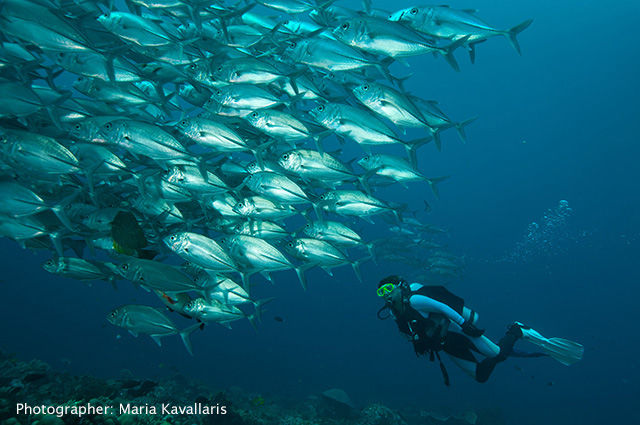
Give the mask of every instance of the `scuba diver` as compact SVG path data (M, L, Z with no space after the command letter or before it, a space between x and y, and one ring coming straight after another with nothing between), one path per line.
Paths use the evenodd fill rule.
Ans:
M439 362L445 385L449 386L449 376L440 357L439 351L444 351L455 364L480 383L486 382L496 365L510 357L534 357L549 356L566 365L571 365L582 358L584 349L580 344L561 338L546 338L529 327L517 322L509 326L507 332L496 345L484 335L484 330L476 327L478 314L464 306L464 300L450 292L442 286L427 286L417 283L410 284L400 276L392 275L381 280L378 285L377 295L385 299L385 306L378 311L378 318L384 320L393 316L402 335L412 342L416 355L428 355L432 362L435 356ZM512 348L518 339L524 339L542 348L543 353L526 353ZM381 314L387 307L391 313L384 318ZM480 362L474 352L484 357Z

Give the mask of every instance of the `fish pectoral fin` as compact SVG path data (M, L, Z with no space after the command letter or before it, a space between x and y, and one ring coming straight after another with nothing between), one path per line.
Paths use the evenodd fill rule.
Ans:
M150 335L150 337L155 341L157 345L161 347L161 336L159 335Z
M320 266L329 276L333 276L332 269L332 267L324 266Z
M370 216L362 215L358 216L358 217L366 221L371 224L375 224L373 220Z

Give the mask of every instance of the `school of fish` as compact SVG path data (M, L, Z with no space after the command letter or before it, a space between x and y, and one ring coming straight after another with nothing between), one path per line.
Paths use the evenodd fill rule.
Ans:
M158 295L158 306L123 305L108 313L107 321L132 333L149 335L159 344L163 336L179 335L191 354L190 333L206 324L248 319L256 326L267 299L253 300L249 289L280 271L293 270L306 290L306 270L318 266L331 275L333 267L350 266L359 280L361 263L383 259L408 265L423 273L422 280L442 282L463 275L464 261L446 251L434 238L445 230L418 220L418 212L376 196L380 188L393 185L427 199L426 186L438 197L438 184L448 176L427 176L419 171L418 149L429 142L442 149L442 132L453 128L464 142L466 126L474 120L453 121L435 103L404 90L408 76L397 76L410 65L409 57L428 53L460 72L456 52L466 50L474 62L478 45L495 36L504 36L519 55L518 34L530 25L531 19L506 30L494 28L476 16L476 11L424 5L389 11L376 9L366 0L361 11L349 9L332 0L250 0L235 2L212 0L0 0L0 234L26 248L50 251L53 257L41 266L50 273L85 281L128 281ZM161 305L195 321L181 330ZM367 238L360 220L373 224L376 235L387 233L388 237ZM360 157L343 157L349 145L359 145ZM420 129L422 136L409 140L406 129ZM337 141L346 146L337 152L324 149ZM380 146L397 145L399 155L392 155Z

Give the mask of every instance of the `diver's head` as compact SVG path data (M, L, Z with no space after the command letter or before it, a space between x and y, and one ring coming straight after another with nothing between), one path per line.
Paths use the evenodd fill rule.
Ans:
M379 282L377 292L378 296L387 298L398 292L395 290L399 290L401 285L402 285L408 282L400 276L396 275L391 275L384 278Z

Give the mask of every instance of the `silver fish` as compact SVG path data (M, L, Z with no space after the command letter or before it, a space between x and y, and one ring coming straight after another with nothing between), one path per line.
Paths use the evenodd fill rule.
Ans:
M450 176L446 176L435 178L428 178L423 175L412 167L409 162L396 156L385 154L373 154L364 157L357 162L366 170L374 171L378 175L384 176L401 183L412 181L426 181L431 188L436 198L439 199L439 193L436 185Z
M317 265L324 270L331 276L333 276L331 269L334 267L348 264L352 265L358 279L361 283L362 280L359 268L359 262L353 262L341 251L328 242L321 240L309 238L297 238L290 242L286 245L287 251L296 258L303 260L313 265Z
M244 184L248 187L255 193L278 203L286 205L297 204L311 202L308 196L302 188L286 176L276 173L265 171L251 174L245 178Z
M179 334L189 354L193 355L192 345L189 337L192 332L201 327L201 323L197 323L181 331L176 326L170 319L156 309L148 306L138 305L125 305L115 309L107 315L107 320L112 324L127 330L135 336L139 334L147 334L161 347L161 337Z
M185 260L192 262L202 267L207 270L212 270L218 272L223 272L238 271L239 267L230 255L214 240L202 235L191 232L176 232L165 237L163 240L166 246Z
M500 35L505 36L516 52L521 55L521 50L516 37L532 23L531 19L515 26L509 30L500 30L493 27L474 15L475 10L460 10L444 6L428 6L424 5L403 9L391 14L390 20L402 22L417 30L434 37L455 40L468 36L468 42L473 45L493 36Z

